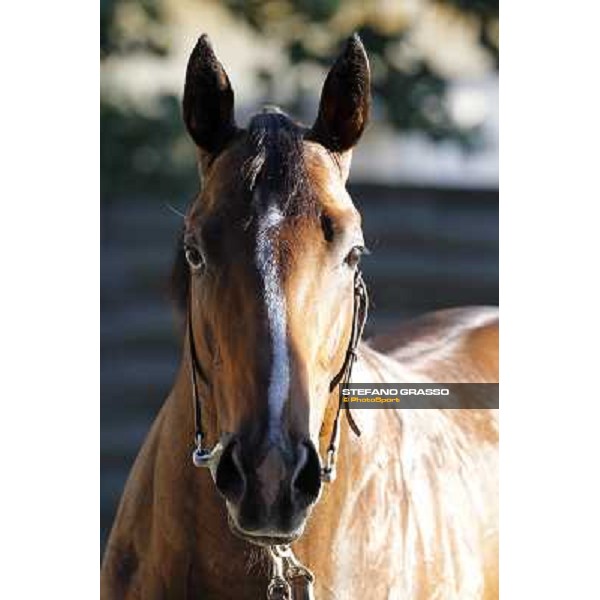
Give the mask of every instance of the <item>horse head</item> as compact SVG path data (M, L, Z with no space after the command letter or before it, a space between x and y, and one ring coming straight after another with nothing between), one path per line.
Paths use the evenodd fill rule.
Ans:
M184 123L196 146L203 187L187 213L178 259L181 299L188 313L188 368L193 372L192 355L203 375L197 382L207 437L221 448L212 470L215 484L225 501L233 531L257 544L285 544L299 537L321 490L320 443L334 421L338 406L337 391L329 388L345 359L353 325L355 277L364 246L360 216L345 188L352 151L367 123L370 104L370 73L366 54L358 36L351 37L326 78L314 126L304 127L276 108L266 108L252 117L246 128L238 127L234 117L234 95L230 81L205 35L201 37L191 54L187 69L183 103Z

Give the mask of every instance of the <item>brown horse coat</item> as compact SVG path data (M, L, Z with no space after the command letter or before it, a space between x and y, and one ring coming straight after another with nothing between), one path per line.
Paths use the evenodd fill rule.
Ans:
M498 598L497 411L418 409L353 411L363 435L356 437L343 419L335 482L321 486L319 456L324 456L337 404L337 392L326 392L345 355L351 320L353 282L363 244L359 216L345 188L351 152L366 124L369 108L369 65L361 42L354 36L326 78L317 120L311 129L304 129L279 112L266 111L253 118L247 131L238 129L233 118L233 92L223 69L203 35L189 60L184 99L184 119L197 146L204 187L188 213L179 263L180 290L199 357L212 382L203 388L204 424L211 444L223 433L234 436L219 461L214 482L208 471L195 469L190 458L195 431L192 404L190 338L186 335L182 362L177 378L136 460L122 497L102 564L101 593L105 600L253 599L265 597L270 566L260 541L299 537L293 546L298 558L314 572L316 599L487 600ZM360 345L352 379L356 382L498 382L498 323L495 309L473 308L442 311L405 324L397 331Z

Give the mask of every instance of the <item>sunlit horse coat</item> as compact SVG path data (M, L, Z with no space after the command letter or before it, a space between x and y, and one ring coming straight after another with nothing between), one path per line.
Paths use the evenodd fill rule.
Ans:
M194 469L190 459L194 431L189 353L185 349L177 379L138 456L126 486L102 564L102 599L253 599L265 597L270 567L265 550L247 540L293 532L280 523L278 507L286 507L305 529L293 547L299 559L314 572L316 599L490 600L498 597L497 414L495 410L353 410L362 435L357 438L343 419L335 483L306 489L311 462L325 450L338 397L326 389L343 358L352 310L352 250L360 241L359 217L344 187L352 148L362 133L368 114L369 68L359 38L352 38L326 80L317 121L311 130L299 129L279 113L253 121L248 133L237 128L233 119L233 91L205 36L201 38L190 59L184 101L185 122L198 147L205 185L186 219L187 232L203 231L206 272L201 279L188 274L182 247L179 258L181 295L190 305L199 357L215 385L204 392L205 428L214 442L222 431L234 432L239 456L215 482L207 471ZM363 382L497 382L498 326L495 309L469 308L433 313L361 345L352 380ZM285 208L280 207L281 181L292 169L287 150L306 167L285 198L313 189L313 201ZM251 157L259 200L247 200L237 183ZM252 265L258 254L236 254L234 249L255 247L267 243L262 265ZM243 400L229 392L243 380L249 392ZM271 521L246 515L247 500ZM261 235L274 211L278 211L278 226ZM306 498L311 491L310 505L289 502L290 493ZM273 400L285 408L273 420ZM284 358L276 358L275 344L283 344ZM273 386L276 378L284 378L287 386ZM275 198L261 209L261 197ZM285 317L283 329L272 326ZM274 435L266 443L264 430ZM298 439L305 453L297 454Z

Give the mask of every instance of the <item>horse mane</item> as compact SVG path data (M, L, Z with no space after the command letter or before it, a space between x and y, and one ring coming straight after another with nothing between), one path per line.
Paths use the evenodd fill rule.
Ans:
M297 216L303 214L316 214L316 204L309 180L304 157L303 142L308 131L277 107L266 107L251 118L245 136L241 174L246 200L245 205L255 214L259 215L275 201L283 216ZM184 319L187 309L189 286L189 273L183 245L183 229L178 238L175 259L171 274L170 286L172 299L179 315Z

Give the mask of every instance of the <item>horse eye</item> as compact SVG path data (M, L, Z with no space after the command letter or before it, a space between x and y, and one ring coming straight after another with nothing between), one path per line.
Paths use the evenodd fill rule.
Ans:
M344 262L350 267L353 268L357 267L360 262L362 256L366 250L363 246L354 246L347 255Z
M187 261L189 265L192 270L197 271L201 269L204 265L204 259L199 249L193 246L185 246L185 256Z

